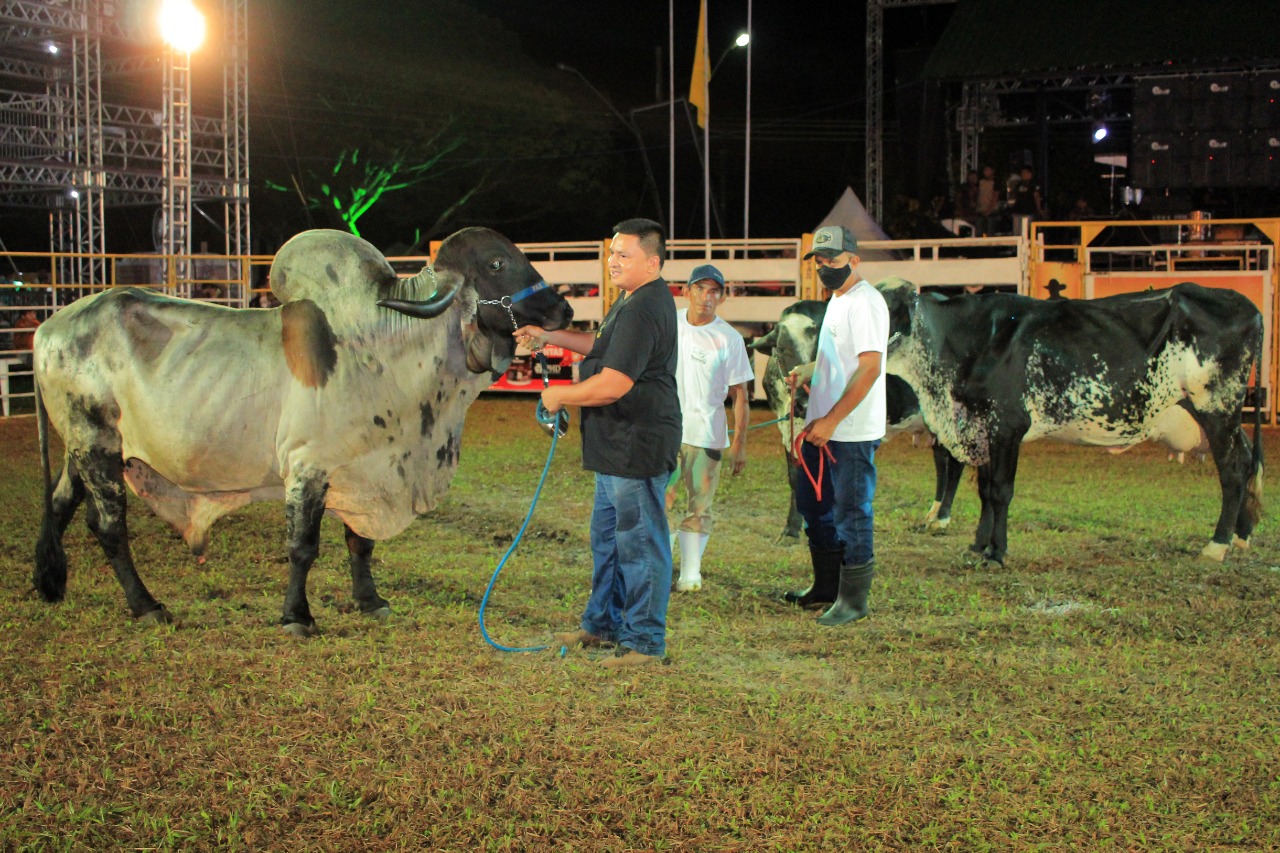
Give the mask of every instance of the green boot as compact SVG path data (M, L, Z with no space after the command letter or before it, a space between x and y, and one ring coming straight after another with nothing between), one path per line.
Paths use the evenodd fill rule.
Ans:
M838 626L867 617L867 597L874 575L874 560L861 564L842 566L840 572L838 596L835 602L817 621L824 626Z
M784 601L804 607L817 603L827 603L835 601L838 590L840 569L843 557L843 550L823 551L810 548L814 581L808 589L801 591L789 591L784 594Z

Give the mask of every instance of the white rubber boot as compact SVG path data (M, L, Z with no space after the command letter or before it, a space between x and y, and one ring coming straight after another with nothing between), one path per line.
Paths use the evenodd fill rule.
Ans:
M691 531L679 531L677 535L680 544L681 556L680 572L676 586L677 592L692 592L701 590L702 582L700 571L702 557L710 535Z

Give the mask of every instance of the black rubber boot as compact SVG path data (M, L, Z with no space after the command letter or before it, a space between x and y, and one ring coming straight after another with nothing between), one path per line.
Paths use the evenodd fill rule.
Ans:
M874 560L862 564L844 565L840 571L838 596L835 602L817 621L824 626L838 626L867 617L867 598L874 574Z
M840 569L843 557L843 551L822 551L810 548L814 579L812 585L804 591L789 591L784 594L784 601L804 607L814 604L828 603L836 600L839 587Z

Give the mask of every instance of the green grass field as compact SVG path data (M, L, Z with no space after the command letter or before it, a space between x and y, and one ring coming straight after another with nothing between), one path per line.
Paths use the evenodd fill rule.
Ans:
M469 413L459 476L439 509L375 551L375 575L396 613L389 622L371 622L352 609L341 524L326 519L322 554L311 574L310 599L322 634L302 643L277 627L287 572L282 505L256 504L219 522L203 566L138 500L130 504L134 552L142 577L179 620L170 628L143 628L129 618L119 586L79 515L68 533L68 600L50 607L31 592L31 555L42 502L33 418L0 419L0 624L0 850L519 850L633 851L870 850L1280 850L1280 562L1275 514L1264 517L1251 548L1215 565L1196 559L1217 518L1218 486L1212 463L1169 464L1159 448L1143 446L1121 455L1045 443L1024 448L1005 569L966 569L959 560L977 519L974 485L963 483L950 534L930 537L918 528L932 496L932 455L901 437L881 448L876 527L879 570L868 620L831 630L778 600L782 590L808 582L808 551L773 545L787 509L781 443L773 426L752 434L748 472L721 484L719 525L705 557L703 592L672 596L669 665L621 674L604 672L591 652L502 654L483 642L475 616L488 579L525 514L550 444L532 419L533 398L482 399ZM588 591L590 476L581 471L577 429L562 441L534 520L487 607L488 631L505 645L536 645L575 625ZM1266 433L1267 456L1280 460L1280 434Z

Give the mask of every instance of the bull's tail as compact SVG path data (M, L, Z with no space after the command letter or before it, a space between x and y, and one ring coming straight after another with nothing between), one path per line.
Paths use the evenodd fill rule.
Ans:
M1263 451L1261 431L1262 411L1264 392L1261 380L1261 367L1259 358L1255 356L1255 377L1253 446L1249 477L1245 499L1244 512L1251 528L1261 518L1263 510Z
M41 396L39 371L35 369L33 354L33 385L43 483L43 517L40 535L36 545L33 575L33 585L44 601L53 602L62 600L65 596L67 577L67 560L62 544L62 531L53 511L53 486L49 456L49 417Z

